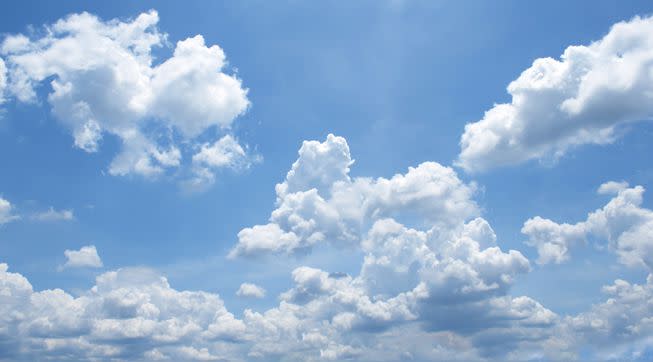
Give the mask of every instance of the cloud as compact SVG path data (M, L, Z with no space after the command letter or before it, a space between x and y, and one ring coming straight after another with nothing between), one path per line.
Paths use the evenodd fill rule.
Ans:
M332 253L354 248L362 254L358 274L335 273L306 264L292 270L290 287L278 296L279 304L262 311L247 309L237 314L230 312L217 294L203 291L182 291L172 288L165 277L148 268L124 268L100 274L91 288L71 295L60 289L35 291L25 276L9 272L7 264L0 264L0 359L25 360L40 358L83 360L95 359L148 360L334 360L353 359L362 361L431 360L568 360L576 358L585 346L616 347L610 356L641 352L651 337L650 276L645 286L618 281L604 289L611 297L578 315L560 316L528 296L512 296L511 289L518 277L531 271L531 264L519 251L502 249L495 233L473 200L475 187L460 180L452 169L428 162L389 178L350 178L348 169L353 163L345 139L330 135L325 142L305 142L285 181L276 186L279 199L268 224L252 226L240 232L251 240L238 240L236 256L308 253L316 243L324 243ZM622 235L631 231L635 215L644 220L650 212L640 207L643 188L613 182L602 185L598 191L615 195L607 206L589 215L593 226L578 227L584 231L595 229L617 237L614 248L619 251ZM243 282L237 295L263 297L264 288ZM69 261L79 256L98 255L91 245L78 251L65 251ZM642 258L643 254L627 245L622 249ZM627 345L630 339L642 345Z
M348 172L353 163L346 140L330 134L324 142L305 141L285 181L276 186L277 202L269 223L243 229L230 257L248 257L273 254L295 254L309 251L318 243L359 248L365 255L358 276L334 273L307 266L297 268L292 272L293 287L281 295L280 305L263 313L245 311L244 323L275 332L258 337L249 355L275 355L292 356L300 346L310 343L320 349L322 359L370 359L378 345L359 336L366 334L383 335L416 325L411 338L417 339L438 334L459 336L472 357L503 355L521 345L548 338L548 329L558 321L557 315L528 297L512 297L508 293L515 277L530 270L530 262L516 250L503 251L497 246L495 233L487 222L478 216L480 211L473 198L476 186L463 183L452 169L433 163L425 163L389 179L351 178ZM400 348L387 352L382 359L405 359L405 351ZM424 359L437 359L440 354L421 351ZM496 333L505 336L505 342L493 340Z
M210 136L229 132L234 120L248 109L250 102L240 79L226 71L227 61L223 50L217 45L207 45L201 34L177 42L172 55L159 61L152 56L153 49L168 45L167 36L157 28L159 18L157 12L152 10L133 19L104 21L89 13L73 14L60 20L29 37L22 34L6 36L0 48L7 69L6 96L24 103L38 102L37 88L49 81L47 101L54 115L73 137L75 146L87 152L98 152L105 134L115 136L122 142L122 149L109 166L109 174L121 176L135 174L152 178L184 165L184 160L198 143L198 137L206 132ZM0 72L0 85L5 81L4 72ZM217 167L227 167L232 165L225 164Z
M259 298L264 298L266 294L266 290L260 286L250 283L242 283L236 293L237 296Z
M360 243L364 228L383 218L392 217L411 225L449 227L479 215L479 208L471 198L476 189L476 185L463 183L452 169L433 162L425 162L416 167L409 168L407 174L398 174L389 179L383 178L350 178L349 171L353 161L345 138L329 135L324 142L305 141L299 151L299 156L288 173L284 182L276 185L277 200L276 209L272 211L268 224L254 226L240 231L238 244L231 252L230 256L255 256L272 253L295 254L309 251L316 244L350 245Z
M103 266L103 264L98 254L95 246L91 245L89 246L85 246L78 250L65 250L64 253L67 259L66 263L64 264L62 268L77 268L84 267L95 268L99 268Z
M43 358L82 360L101 359L153 360L158 358L186 361L202 359L211 360L222 358L229 350L233 340L237 339L244 329L244 324L227 311L218 295L202 292L178 291L171 288L166 279L148 269L138 268L127 268L105 273L97 277L95 286L76 298L59 289L34 291L29 281L20 274L8 272L7 264L0 264L0 359L31 360Z
M574 147L587 144L608 144L618 138L620 127L630 122L650 120L653 115L653 67L653 17L636 17L629 21L615 24L603 38L585 46L569 46L558 60L551 58L539 58L506 88L512 97L512 103L499 104L488 110L480 121L467 124L460 141L461 150L456 164L468 171L482 171L495 167L516 164L534 159L557 159Z
M235 170L247 169L254 163L261 162L261 156L249 154L232 135L226 135L213 143L206 143L202 144L199 151L192 156L192 162L193 176L182 183L190 191L202 190L214 183L216 171L222 168L227 168Z
M592 237L601 242L605 241L610 249L616 252L623 264L632 266L641 265L653 270L653 211L642 207L643 197L645 189L641 186L630 187L624 182L606 182L598 188L598 194L611 194L615 196L603 207L589 214L586 220L573 224L564 223L560 224L548 219L537 217L527 220L522 229L522 233L528 236L527 244L537 248L539 256L538 262L544 264L553 262L560 263L569 259L570 249L586 243L588 238Z
M13 207L11 203L7 200L4 199L0 197L0 225L2 225L18 219L20 218L20 217L12 213Z
M4 103L4 90L6 86L6 66L2 58L0 58L0 104Z
M555 329L555 334L543 344L556 351L556 356L561 360L578 359L578 351L583 349L584 353L583 359L612 361L617 360L626 360L633 361L646 360L647 350L650 354L650 347L653 342L653 304L649 301L653 300L653 275L649 274L644 284L639 285L619 279L615 280L612 285L604 286L602 290L608 297L605 301L592 305L590 309L575 315L565 317Z
M75 219L74 215L73 210L56 210L51 207L46 211L42 212L33 214L31 217L33 220L46 222L63 221L71 221Z

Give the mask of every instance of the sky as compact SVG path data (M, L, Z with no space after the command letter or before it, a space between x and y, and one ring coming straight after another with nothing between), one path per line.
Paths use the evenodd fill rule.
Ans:
M647 1L458 2L389 0L348 2L249 1L241 2L22 2L4 6L0 14L0 361L64 360L175 361L416 360L513 361L600 360L645 361L653 358L653 179L653 6Z

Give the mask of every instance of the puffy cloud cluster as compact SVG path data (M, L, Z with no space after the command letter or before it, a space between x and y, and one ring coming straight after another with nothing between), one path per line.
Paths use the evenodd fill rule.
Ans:
M64 254L66 257L66 262L63 266L63 268L73 268L84 267L99 268L103 266L103 264L100 258L94 245L90 245L79 248L81 250L65 250Z
M319 348L321 359L373 359L376 338L399 338L398 329L412 330L414 339L438 335L461 339L461 350L466 348L478 357L505 353L517 346L546 338L548 329L559 317L529 297L510 297L508 293L515 277L531 270L528 260L518 251L503 252L496 244L496 236L487 221L479 217L479 208L473 200L475 186L463 183L451 169L429 161L389 179L351 178L348 173L353 162L346 140L330 134L324 142L310 141L304 142L286 180L276 186L277 202L268 224L243 229L239 234L239 242L231 253L231 257L308 252L318 243L361 248L365 256L358 277L301 266L293 272L294 287L282 294L280 306L264 313L245 312L245 320L248 325L254 321L276 333L260 339L251 352L257 355L277 354L287 356L308 341ZM399 348L387 350L384 359L403 359L419 351ZM419 352L422 359L431 359L443 356L434 350ZM497 334L503 335L512 345L495 340Z
M263 311L245 310L239 318L228 312L217 295L200 292L183 292L172 289L164 278L144 269L123 269L99 275L93 288L75 297L59 290L34 292L24 277L8 272L5 264L0 275L1 294L13 313L5 314L3 341L16 356L56 356L64 353L74 359L271 360L407 360L510 358L522 359L521 350L537 349L537 342L546 341L560 317L529 297L512 297L508 292L516 277L531 270L528 260L518 251L501 251L489 223L478 216L480 210L473 200L474 187L461 181L452 169L428 162L389 179L351 178L348 171L353 162L345 139L330 134L325 142L305 142L286 180L277 186L278 201L269 224L245 229L232 255L247 256L269 253L292 254L308 250L318 242L359 248L364 255L358 275L331 272L309 266L297 267L292 273L292 287L279 296L279 305ZM265 292L260 286L244 283L236 294L261 298ZM70 259L97 254L96 249L66 252ZM260 228L274 230L260 235Z
M138 174L151 177L181 165L184 152L192 150L198 136L213 128L222 133L228 130L236 117L248 109L247 91L235 75L224 73L227 63L224 51L217 45L207 46L203 37L198 35L178 42L169 58L156 63L152 53L153 49L167 44L167 35L157 30L158 16L157 11L150 11L127 21L114 20L104 21L88 13L74 14L45 27L42 32L28 37L22 34L7 36L0 46L0 54L5 59L0 65L0 91L4 85L6 95L19 101L32 103L38 101L39 87L47 81L50 87L47 99L55 116L72 134L75 146L87 152L97 151L105 134L116 136L122 141L122 150L109 166L109 173L116 175Z
M594 305L588 310L577 315L565 317L555 329L555 335L548 340L544 344L556 350L556 356L563 360L578 359L578 350L585 350L585 360L616 360L643 361L649 359L647 356L653 343L653 275L649 275L644 284L640 285L618 279L612 285L604 286L603 291L608 297L605 301Z
M603 241L607 241L609 248L616 252L621 262L629 266L641 265L653 270L653 210L641 207L645 189L641 186L629 187L627 183L621 182L609 182L600 186L598 190L599 194L611 194L615 196L603 207L589 214L586 220L573 224L564 223L560 224L548 219L544 219L539 216L526 221L521 232L528 236L527 244L537 248L539 256L538 262L543 264L552 262L560 263L569 259L570 250L575 246L585 244L590 237Z
M19 218L20 217L14 214L13 213L13 207L11 203L7 200L0 197L0 225L6 224Z
M35 292L28 280L19 274L9 272L7 264L0 264L0 359L15 360L53 359L90 360L147 360L170 359L179 361L192 360L216 360L230 350L233 340L239 339L245 328L243 323L226 310L222 301L217 295L201 292L178 291L171 288L166 279L146 269L130 268L104 273L96 278L96 286L76 297L58 289Z
M571 147L587 144L606 144L614 141L617 136L616 128L628 122L650 120L653 114L653 17L636 17L630 21L615 24L603 38L586 46L569 46L559 60L551 58L539 58L514 81L510 83L507 90L513 98L511 103L496 105L485 113L484 117L478 122L467 124L460 141L461 149L457 164L468 171L482 171L489 168L520 163L532 159L550 158L557 159Z
M359 244L363 233L376 221L390 216L410 225L449 228L479 214L479 208L471 198L476 190L475 184L464 184L452 169L433 162L426 162L408 170L407 174L398 174L389 179L383 178L376 179L361 177L352 179L349 175L349 169L353 162L346 139L329 134L325 142L305 141L299 151L299 157L288 173L284 182L276 185L277 200L275 209L271 214L269 223L244 229L238 234L239 241L230 256L254 256L269 253L280 253L293 254L306 252L319 243L329 243L337 245L354 245Z

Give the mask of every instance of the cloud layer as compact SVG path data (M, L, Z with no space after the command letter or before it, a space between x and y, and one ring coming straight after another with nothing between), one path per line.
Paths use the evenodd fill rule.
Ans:
M586 46L569 46L558 60L551 58L539 58L515 80L507 88L512 98L512 103L499 104L488 110L480 121L467 124L460 141L461 150L456 164L468 171L481 171L500 166L511 165L534 159L556 160L573 147L586 144L605 144L613 142L619 135L618 128L628 122L651 120L653 112L653 17L636 17L630 21L615 24L603 38Z
M428 162L389 179L351 178L348 170L353 163L346 140L330 134L324 142L305 142L285 181L277 185L278 202L269 224L257 227L276 229L277 233L259 234L256 226L233 248L232 257L308 253L318 242L338 254L352 247L364 253L357 276L306 266L297 267L291 275L292 286L278 296L279 304L261 312L247 309L238 314L228 311L218 294L199 291L180 291L171 287L166 278L147 268L124 268L99 274L93 287L74 296L59 289L36 291L23 275L9 271L7 264L0 265L0 358L13 360L56 359L84 360L97 359L198 361L203 360L359 360L363 361L430 360L568 360L577 358L587 345L595 349L590 359L629 358L642 354L653 338L651 298L653 276L640 285L620 280L604 288L609 298L578 315L560 316L528 296L514 296L509 292L517 277L530 272L530 262L517 250L501 250L495 234L474 200L474 186L461 181L452 169ZM604 222L593 227L615 236L616 251L622 242L615 229L627 234L633 225L633 215L645 217L651 212L640 208L642 188L613 182L602 185L598 191L615 195L607 206L589 217ZM70 266L102 266L96 249L92 246L66 252ZM263 287L243 282L237 294L259 298L265 295ZM626 248L633 260L646 264L645 256L636 248ZM633 242L646 245L642 238L635 238Z

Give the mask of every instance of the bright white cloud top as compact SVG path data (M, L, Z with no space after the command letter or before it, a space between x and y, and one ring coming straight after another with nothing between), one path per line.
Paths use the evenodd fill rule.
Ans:
M104 134L116 136L122 141L122 150L111 163L108 170L113 175L137 174L152 178L168 170L180 167L193 151L196 138L205 132L227 133L236 118L247 110L249 103L246 90L235 74L226 74L227 61L223 50L217 45L206 46L203 36L199 35L177 42L171 57L157 62L152 53L155 48L167 46L167 35L156 28L159 20L156 10L127 21L114 20L104 21L88 13L70 15L43 29L39 36L12 35L5 38L0 48L4 63L0 63L0 90L6 82L5 95L24 103L39 102L38 86L48 79L51 90L46 97L54 115L72 134L75 146L87 152L98 151ZM6 79L2 70L7 67Z
M436 226L447 230L478 215L478 207L472 199L476 185L463 183L452 169L433 162L427 162L389 179L381 178L349 178L349 169L353 162L345 138L329 135L324 142L305 141L299 151L299 157L288 173L284 182L276 185L277 207L271 214L269 223L244 229L238 234L239 244L231 251L231 256L254 256L269 253L281 253L292 254L306 252L319 243L347 245L360 243L362 235L375 221L390 217L395 217L411 225L422 226Z
M266 294L266 290L258 285L250 283L242 283L236 293L237 296L246 297L260 298L264 298Z
M66 261L62 268L101 268L103 265L96 248L93 244L89 246L85 246L80 248L80 250L65 250L64 254L67 260Z
M653 116L653 17L637 18L617 24L601 39L586 46L569 46L559 60L551 58L539 58L506 88L512 97L512 103L499 104L488 110L480 121L467 124L460 141L461 151L456 164L468 171L482 171L499 166L512 165L534 159L557 159L573 147L588 144L608 144L618 138L620 127L630 122L650 120Z

